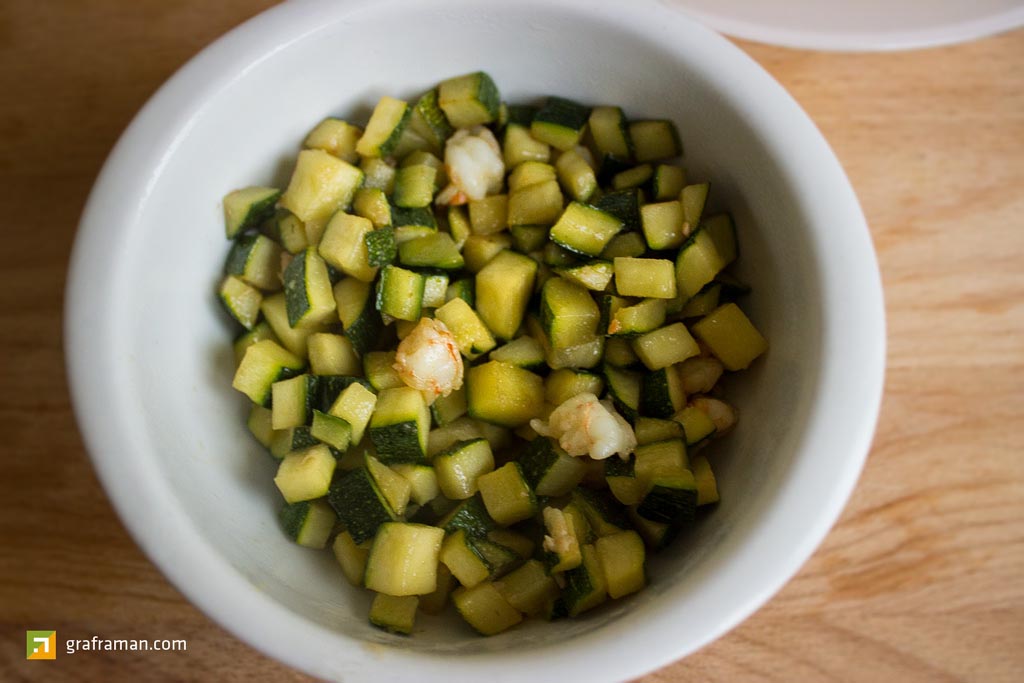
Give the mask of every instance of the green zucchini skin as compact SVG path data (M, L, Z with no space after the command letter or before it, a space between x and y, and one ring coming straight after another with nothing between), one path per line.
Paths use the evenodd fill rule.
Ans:
M339 519L343 523L357 545L372 539L381 525L399 519L388 503L365 467L360 467L335 479L328 493L328 501L335 511Z

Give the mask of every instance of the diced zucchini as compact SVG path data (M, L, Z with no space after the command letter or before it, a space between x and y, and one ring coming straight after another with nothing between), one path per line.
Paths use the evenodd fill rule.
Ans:
M567 194L576 200L583 202L588 201L598 188L598 183L594 170L584 157L575 149L570 149L559 156L555 164L560 184Z
M418 165L406 166L399 168L396 175L393 201L396 205L405 208L429 207L433 199L437 170L429 165Z
M253 329L259 318L263 295L257 288L251 286L241 279L233 275L229 275L224 278L218 292L219 298L225 309L231 316L235 320L247 330Z
M382 322L376 309L373 289L370 283L352 277L343 279L336 284L333 289L338 313L345 335L351 342L356 353L363 355L376 344Z
M629 123L629 133L634 145L635 159L640 163L674 158L682 154L682 148L677 130L673 122L668 120L637 120Z
M486 538L472 540L473 547L483 560L489 569L488 578L493 579L499 578L507 573L514 567L520 564L522 558L513 550L500 544L493 542Z
M466 369L468 412L471 417L501 426L512 428L518 427L539 416L543 406L544 389L541 377L525 369L497 361L490 362Z
M471 307L475 304L474 280L470 278L464 278L451 283L448 287L445 293L445 303L449 302L453 299L461 299Z
M569 616L574 617L599 605L607 599L607 586L603 571L596 551L593 545L587 544L581 547L582 563L577 567L566 572L565 576L567 585L563 591L563 596L568 606Z
M323 443L340 452L345 452L351 443L352 427L343 419L314 409L311 430L312 436Z
M724 268L726 262L718 252L709 231L700 226L687 240L680 249L676 259L676 275L679 294L688 298L696 295Z
M273 216L264 225L264 232L277 241L291 254L298 254L310 246L305 225L299 218L286 209L278 209Z
M599 256L609 242L623 227L622 221L608 213L594 207L577 202L572 201L552 228L549 236L552 241L569 250L591 256Z
M421 392L409 387L383 389L377 397L377 403L369 424L369 436L377 450L379 458L385 463L420 462L426 460L427 436L430 426L430 414Z
M320 256L315 248L311 247L292 259L284 272L284 292L289 325L294 328L322 324L335 316L336 304L326 262Z
M433 149L440 151L448 137L454 132L452 126L438 104L438 93L436 89L432 89L419 98L416 103L410 120L409 126L429 143Z
M560 187L557 181L553 179L528 185L518 189L510 189L508 209L508 222L510 226L525 225L534 225L549 226L555 224L563 212L563 198Z
M365 459L366 469L395 514L400 516L405 513L411 494L411 484L407 479L372 456L366 454Z
M604 460L604 470L605 480L611 493L617 501L627 506L638 504L646 494L648 483L637 476L635 468L635 456L631 455L627 460L616 457L611 457Z
M383 190L364 186L358 189L354 196L352 210L355 215L369 219L377 230L391 225L391 206Z
M649 164L642 164L637 166L623 170L616 174L612 179L612 186L614 190L619 191L647 186L654 175L654 168Z
M511 251L506 250L499 253L477 273L475 280L476 308L481 319L496 337L503 339L512 339L520 328L527 305L533 290L534 280L537 270L537 263L530 258Z
M424 292L422 302L423 308L437 308L443 305L446 301L446 294L449 282L449 275L446 273L434 273L425 275L424 286Z
M269 448L274 432L272 425L272 411L257 404L253 404L250 409L250 412L246 423L249 430L261 445Z
M398 247L394 227L384 226L362 234L367 250L367 262L370 267L378 267L392 264L398 255Z
M388 194L393 191L396 170L393 164L387 160L374 157L363 157L360 163L360 168L364 174L363 188L374 189L378 189Z
M555 273L592 291L603 291L610 285L614 272L613 264L607 261L599 260L594 260L577 265L555 268Z
M479 476L477 482L481 497L491 517L498 523L506 526L533 517L537 510L537 502L533 491L525 480L520 466L515 462L510 462L497 469Z
M306 148L315 149L320 149L340 158L351 164L357 163L359 159L356 149L357 143L363 133L362 129L338 118L329 117L325 119L309 133L303 143Z
M335 211L347 208L351 203L356 190L362 184L363 172L358 168L322 150L302 150L298 155L296 167L286 190L280 199L280 205L290 211L306 224L312 221L326 222Z
M630 528L628 521L617 502L605 491L600 491L582 487L578 487L572 491L572 504L584 514L588 527L599 537L609 535ZM602 463L597 463L599 476L603 475L604 468Z
M521 253L528 254L541 250L547 242L549 228L545 226L533 225L517 225L509 228L513 243L513 248Z
M635 531L629 530L598 538L595 542L595 550L604 575L609 598L616 599L640 590L645 586L645 547L642 539Z
M519 611L512 607L491 582L482 582L470 588L463 587L456 590L452 595L452 600L460 614L474 630L484 636L494 635L510 628L523 621Z
M464 386L446 396L438 396L431 406L431 412L435 425L442 426L452 422L466 414L467 410L466 392Z
M463 257L449 233L437 232L411 239L398 245L399 261L405 266L417 268L436 268L448 270L459 269L464 265Z
M342 569L342 572L352 586L362 586L369 549L357 545L348 531L343 531L336 536L332 547L335 556Z
M635 476L643 481L648 488L655 478L676 476L682 474L687 470L689 465L686 446L681 438L674 438L638 446L634 453L634 468Z
M263 291L274 291L280 289L281 281L279 277L282 248L274 241L259 233L248 233L239 236L232 245L225 263L224 270L225 274L235 276L252 286Z
M422 301L425 282L423 275L416 272L395 266L389 265L382 268L377 287L376 308L383 315L387 315L399 320L416 321L420 318L422 307Z
M573 397L581 393L589 393L600 396L604 386L603 378L596 374L585 371L565 368L552 371L545 380L545 401L554 406L558 406Z
M638 515L636 511L636 506L630 506L628 510L629 517L635 529L643 539L646 546L654 550L662 549L674 538L678 530L679 526L652 521Z
M615 281L616 289L621 296L634 296L665 299L670 299L676 296L676 283L672 261L665 259L646 259L623 257L618 257L614 259Z
M716 282L712 282L706 286L696 295L683 302L682 308L678 312L684 318L702 317L712 312L720 303L722 289L722 285ZM678 297L682 299L686 297Z
M326 445L316 445L303 450L290 453L283 458L273 481L287 502L292 503L319 498L327 495L336 464L334 456Z
M697 455L691 462L692 470L696 482L697 490L697 499L696 504L699 506L715 503L719 501L719 495L716 480L707 457L704 455Z
M479 496L475 496L460 503L448 513L439 521L438 526L442 527L447 534L453 534L460 529L464 530L470 538L484 538L490 532L497 528L497 524L489 515L482 501Z
M508 196L504 194L496 194L477 200L470 201L468 205L469 217L472 233L480 235L494 234L505 230L508 226Z
M658 328L665 322L666 314L666 299L644 299L633 306L622 306L614 310L611 314L606 333L613 335L631 337L646 333Z
M420 524L388 522L380 526L370 550L366 567L365 582L366 588L397 597L432 593L438 584L436 571L445 532L439 528Z
M639 413L641 385L641 376L637 373L622 369L606 364L603 369L609 393L616 408L628 420L635 420Z
M644 374L641 383L641 391L640 410L643 414L659 418L669 418L684 407L686 398L682 382L675 368L671 366Z
M629 232L640 230L642 226L641 201L641 193L635 189L627 189L605 193L596 202L594 206L614 216L623 222L623 230Z
M547 162L531 161L522 163L511 171L508 178L508 188L511 193L539 183L557 180L557 173L555 168Z
M244 356L247 349L258 341L269 340L280 344L280 341L274 333L268 322L264 320L253 326L252 330L242 333L232 343L236 364L239 364Z
M530 129L532 137L563 151L570 150L579 144L590 114L590 109L574 101L559 97L549 97L544 105L534 116Z
M463 246L463 256L465 260L466 269L473 273L479 272L498 254L511 248L511 237L506 233L490 235L470 235L466 240Z
M478 477L493 470L495 464L490 444L483 437L469 440L457 442L442 452L434 456L433 463L440 489L444 496L452 500L461 500L470 498L478 492Z
M454 298L440 308L435 311L435 318L445 324L454 336L459 347L461 354L471 360L493 349L496 343L490 331L477 314L466 301L460 298Z
M394 368L395 358L395 351L374 351L364 355L363 364L365 376L373 388L379 392L387 389L400 388L406 386Z
M515 124L510 123L505 129L502 148L504 160L506 167L511 169L524 162L535 161L545 163L549 161L551 151L549 145L534 138L530 133L529 125Z
M299 545L314 549L324 549L338 517L324 499L287 504L279 511L279 518L286 535Z
M682 231L685 236L689 236L700 223L709 191L709 183L704 183L688 185L681 190L679 199L682 207L683 213Z
M533 555L535 544L531 538L523 534L507 529L496 529L487 533L487 539L493 543L503 546L514 552L521 559L528 559Z
M731 371L746 369L753 361L767 350L767 342L739 307L734 303L725 303L693 325L693 331L721 362L725 368Z
M466 241L472 233L472 228L468 216L466 206L450 205L447 212L447 219L451 236L460 250L462 249Z
M284 430L274 431L271 442L271 454L276 458L281 459L293 451L299 451L320 444L312 435L310 426L302 426Z
M491 573L491 569L477 550L474 545L473 539L467 534L465 529L458 529L445 538L440 553L440 561L463 586L472 587L486 580Z
M266 405L271 400L273 383L297 374L304 366L303 361L273 341L264 340L255 343L248 348L235 373L232 386L247 396L257 405Z
M370 265L366 236L375 231L371 220L339 211L330 219L317 249L319 253L327 263L347 274L364 282L372 282L377 275L378 269Z
M275 382L272 386L272 429L279 430L306 424L315 388L315 381L312 376L304 374L291 378Z
M671 418L682 425L687 445L692 447L711 437L716 431L714 423L704 411L692 406L686 406Z
M614 106L597 106L591 112L589 118L589 128L591 136L598 151L602 155L610 155L620 159L627 160L631 158L633 154L627 121L621 108Z
M679 525L693 520L697 503L697 486L692 472L685 470L681 474L656 476L652 481L652 487L637 508L637 515L651 521L673 525Z
M540 311L541 315L541 324L548 340L554 349L564 349L589 342L596 335L600 314L598 307L586 289L563 278L552 278L545 283L541 295Z
M385 523L397 520L398 517L364 466L341 475L331 484L328 496L329 502L351 536L354 543L359 544L374 538L380 526Z
M419 597L419 609L424 613L434 615L441 614L447 605L449 596L457 586L457 581L448 569L443 563L439 563L437 569L437 588L434 592Z
M637 257L643 255L647 249L646 243L641 233L635 232L629 232L616 235L601 254L601 258L608 260L618 257Z
M382 593L376 593L369 612L369 620L371 624L388 632L400 635L410 635L414 626L416 614L420 600L418 596L393 596Z
M629 341L623 338L612 338L607 340L604 353L604 361L610 365L619 368L625 368L632 367L639 364L639 359L633 350Z
M525 335L491 351L489 359L499 361L533 371L542 368L545 362L543 346L531 336Z
M361 377L348 375L322 375L315 377L316 389L311 406L323 412L329 412L341 394L353 384L363 384L365 389L370 386L366 380Z
M640 417L635 420L634 431L639 445L649 444L670 439L684 438L684 433L680 424L674 420L646 417Z
M346 336L327 333L316 333L310 335L307 340L307 346L311 372L316 375L360 375L362 371L362 364L351 340Z
M678 198L686 182L685 170L675 165L659 164L655 169L651 181L651 191L653 199L659 202Z
M570 456L561 449L555 441L545 437L540 437L531 441L519 459L525 480L538 496L560 496L568 493L579 484L585 473L585 465L582 459Z
M679 201L664 201L645 205L640 209L643 233L648 245L653 249L659 250L675 248L681 245L685 238L683 204Z
M391 468L409 483L411 500L418 505L425 505L441 494L435 469L429 465L411 464L399 464Z
M672 323L634 339L632 343L634 350L648 369L657 370L683 361L690 357L698 355L701 350L683 323Z
M512 606L519 611L531 616L537 616L543 613L546 605L558 595L558 586L553 577L547 574L543 564L537 560L532 559L494 583L495 587L508 602Z
M388 157L397 146L411 114L411 110L407 102L384 96L379 101L375 107L368 122L364 133L357 143L356 150L362 157Z
M438 84L438 105L453 128L465 128L493 122L497 119L500 102L500 96L496 85L487 73L481 71L448 79Z
M258 227L262 222L273 215L275 203L281 195L281 191L275 188L254 186L233 191L224 196L223 203L226 236L230 239L246 230Z

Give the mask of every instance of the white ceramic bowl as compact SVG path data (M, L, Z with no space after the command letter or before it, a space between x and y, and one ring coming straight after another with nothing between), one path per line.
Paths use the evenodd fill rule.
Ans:
M178 588L210 616L255 647L314 676L344 681L613 680L637 676L692 652L740 622L779 589L819 544L851 493L869 446L880 400L884 360L884 318L879 276L865 221L843 171L814 125L777 83L729 42L654 1L607 4L573 0L483 3L464 0L324 1L286 2L231 32L185 66L146 105L117 144L93 190L80 227L67 290L67 351L73 397L81 428L103 484L137 542ZM287 541L278 529L272 464L244 429L245 401L229 387L233 370L228 330L212 294L226 253L219 202L225 191L251 183L282 183L305 132L326 114L361 115L384 93L410 96L444 77L478 69L490 71L510 102L552 94L625 106L629 114L674 118L683 138L690 177L711 179L715 204L733 210L742 242L739 275L755 286L746 308L772 343L768 355L731 387L742 413L739 429L716 447L722 502L712 516L650 563L650 588L574 621L528 624L487 640L477 637L456 619L421 619L414 638L392 637L367 625L368 597L346 585L329 553L306 552Z

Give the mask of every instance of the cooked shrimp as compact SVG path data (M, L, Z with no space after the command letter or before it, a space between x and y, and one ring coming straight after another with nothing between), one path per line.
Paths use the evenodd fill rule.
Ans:
M694 398L689 404L705 413L712 421L716 429L716 433L719 435L726 433L734 426L738 418L737 411L734 407L720 400L704 396Z
M435 202L443 204L464 204L471 200L479 200L501 190L505 168L501 149L491 130L481 126L457 130L447 141L445 149L445 166L450 182L437 196Z
M405 384L422 392L430 405L440 396L447 396L462 386L464 367L456 340L448 328L440 321L423 317L414 329L398 346L393 367Z
M625 419L617 413L610 401L601 401L592 393L584 392L565 401L552 412L547 423L537 419L531 420L530 425L538 434L558 439L560 446L569 454L575 456L587 455L598 460L607 458L616 453L625 458L635 449L637 442L633 429Z
M684 392L688 395L708 393L713 388L723 373L724 369L723 364L714 357L698 357L688 358L678 366L678 372Z

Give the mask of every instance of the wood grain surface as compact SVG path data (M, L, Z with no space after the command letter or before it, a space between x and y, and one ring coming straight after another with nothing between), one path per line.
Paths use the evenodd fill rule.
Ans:
M863 203L880 257L888 310L889 365L880 425L866 470L840 522L808 564L769 604L725 637L687 658L647 677L644 681L1024 681L1024 31L959 46L895 54L825 54L742 44L807 110L836 150ZM95 478L73 421L64 372L61 320L65 270L80 211L101 163L129 119L161 82L206 44L271 3L266 0L7 0L0 4L0 200L3 211L0 280L0 427L3 467L0 482L0 681L309 680L238 642L185 601L137 549L117 519ZM87 653L50 662L26 662L21 652L25 629L57 629L61 637L187 638L187 653Z

